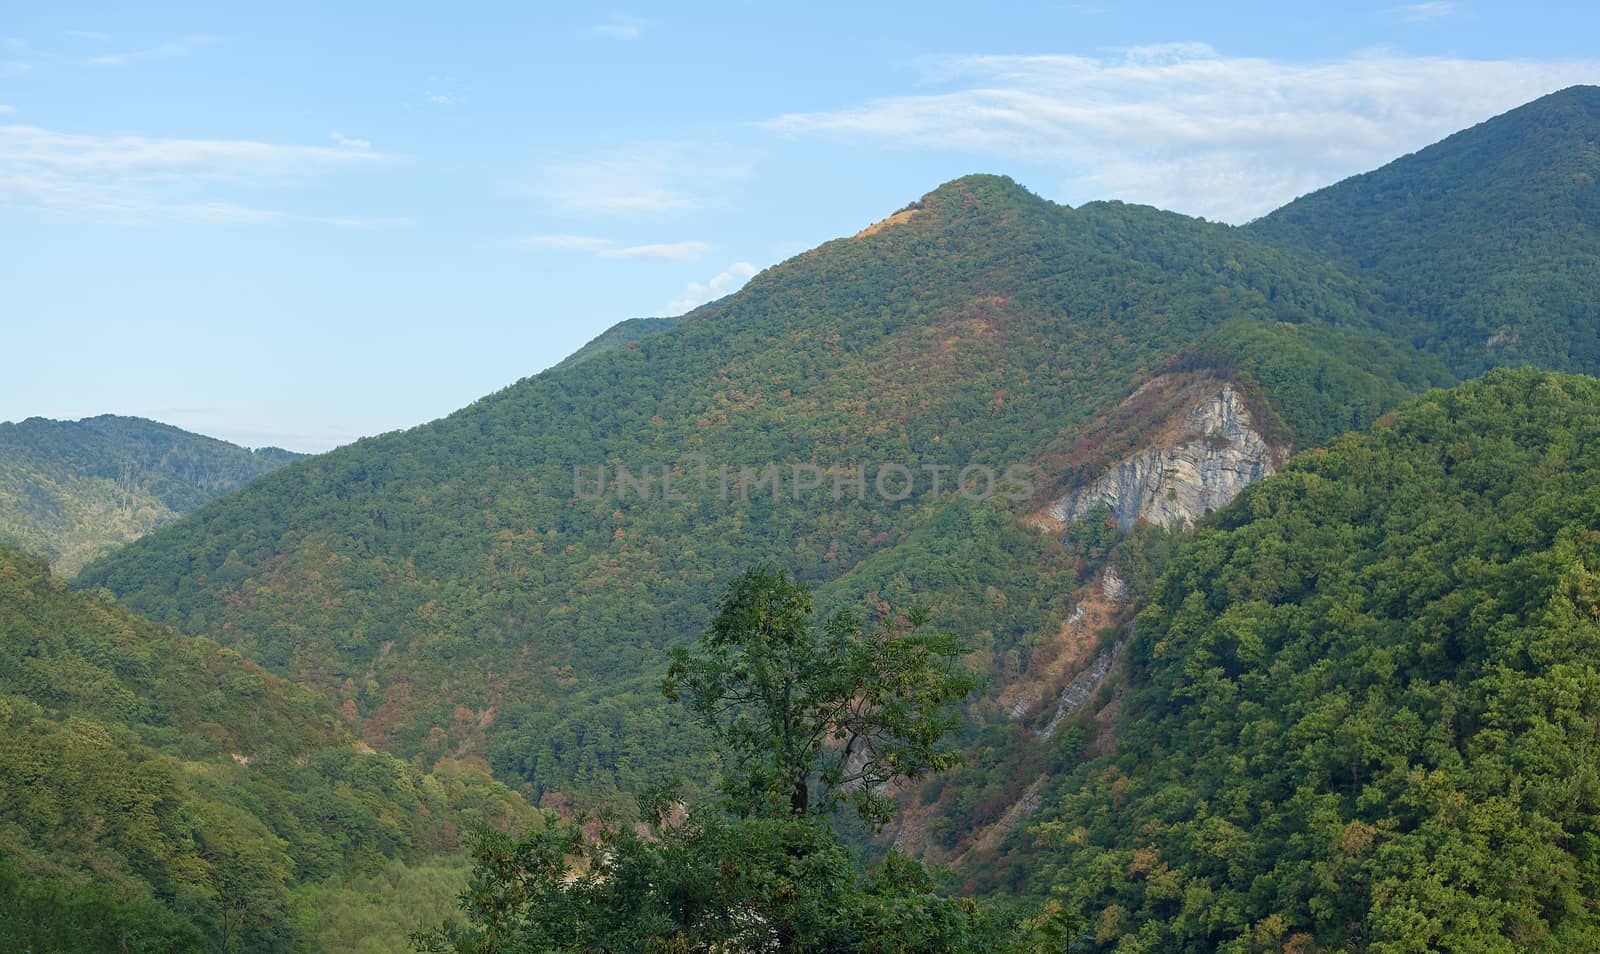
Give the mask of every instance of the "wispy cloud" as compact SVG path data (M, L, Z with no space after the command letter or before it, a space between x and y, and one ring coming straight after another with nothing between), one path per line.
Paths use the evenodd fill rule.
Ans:
M1387 11L1389 15L1408 23L1421 23L1459 15L1460 10L1456 4L1442 0L1431 0L1431 2L1421 2L1392 7Z
M685 263L696 262L712 248L708 243L695 241L630 245L624 245L605 238L566 234L533 235L523 240L523 244L533 247L548 248L586 253L606 258Z
M431 105L450 107L458 106L466 103L466 98L461 89L461 84L452 76L429 76L423 91L423 101Z
M758 273L759 269L749 262L742 261L731 264L726 269L704 282L689 282L683 295L672 300L667 306L667 315L681 315L700 305L732 293L742 287L746 281Z
M8 105L0 104L0 115L11 114L16 112L15 107Z
M593 27L593 32L615 39L626 40L638 39L649 22L641 17L613 13L605 22Z
M616 258L689 263L697 261L712 247L707 243L695 241L649 244L622 247L601 252L602 256Z
M663 142L634 144L592 154L554 157L541 162L526 192L563 211L578 214L653 215L696 208L750 175L750 167L737 149L708 143Z
M1052 169L1062 178L1058 196L1071 201L1115 197L1235 222L1255 217L1306 191L1362 171L1547 92L1600 77L1600 60L1549 62L1406 57L1380 52L1339 61L1306 63L1226 56L1200 43L1133 48L1102 57L979 55L941 59L932 65L929 78L947 91L875 99L837 111L787 114L768 120L765 127L792 136L822 137L886 148L933 149L995 157Z
M52 55L48 58L74 65L101 67L117 67L143 61L175 58L189 56L201 47L216 42L216 38L204 36L190 36L152 46L115 52L85 55ZM103 35L81 34L79 38L101 42L109 38Z
M299 216L295 218L320 224L348 228L371 230L409 227L414 224L414 220L408 217L372 217L350 216Z
M208 193L227 185L247 184L256 188L267 181L312 175L381 162L389 158L371 150L337 146L286 145L259 141L158 138L129 135L107 136L62 132L29 125L0 125L0 204L35 206L52 217L115 222L182 221L209 223L255 223L280 221L286 213L254 208Z
M363 139L348 137L338 131L334 131L329 134L330 139L338 145L345 147L365 150L371 148L370 141Z

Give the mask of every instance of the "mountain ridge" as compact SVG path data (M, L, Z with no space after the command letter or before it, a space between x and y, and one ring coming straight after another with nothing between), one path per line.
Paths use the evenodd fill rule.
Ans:
M592 796L645 784L665 753L693 745L693 729L646 691L665 648L694 638L723 568L780 554L805 578L825 583L909 539L950 504L923 493L911 499L706 500L581 499L573 469L689 467L700 453L713 469L770 466L960 468L1030 462L1047 439L1118 399L1209 331L1239 320L1267 330L1213 339L1224 352L1283 354L1289 327L1303 328L1305 354L1374 334L1389 319L1359 282L1227 227L1144 207L1107 203L1074 210L1045 201L1002 176L971 176L941 186L911 205L918 214L865 236L836 239L757 274L741 291L652 336L522 380L429 425L361 441L268 476L84 570L79 585L109 588L130 606L172 625L209 632L265 665L358 710L370 741L407 752L488 753L504 777L533 785L532 795ZM1030 552L1015 515L973 517L1013 523L1001 536ZM1294 392L1292 376L1266 379L1262 397ZM1388 379L1413 356L1378 356ZM1065 608L1021 601L1039 621ZM1017 637L1020 617L997 628L1001 644ZM568 757L599 745L595 759Z
M1488 120L1384 166L1306 195L1244 227L1250 233L1331 259L1352 272L1378 281L1387 295L1410 311L1418 343L1441 354L1458 373L1475 374L1494 366L1527 363L1573 372L1600 373L1600 313L1587 286L1600 263L1600 87L1578 86L1556 92Z
M304 456L275 447L249 449L148 419L106 414L68 422L32 417L16 423L0 422L0 539L48 557L60 575L69 576L94 557L174 519L258 476Z

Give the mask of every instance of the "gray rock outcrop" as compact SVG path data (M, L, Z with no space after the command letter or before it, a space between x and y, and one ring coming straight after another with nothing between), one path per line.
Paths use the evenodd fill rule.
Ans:
M1274 473L1278 454L1257 431L1241 396L1226 382L1208 400L1190 410L1181 423L1175 439L1153 446L1118 464L1093 483L1073 490L1048 508L1049 516L1065 523L1081 518L1102 502L1108 506L1120 526L1126 529L1140 519L1153 524L1189 524L1231 501L1246 486Z

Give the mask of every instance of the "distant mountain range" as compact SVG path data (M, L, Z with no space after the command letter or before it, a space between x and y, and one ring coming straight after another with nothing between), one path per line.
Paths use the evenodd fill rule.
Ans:
M1124 202L1058 206L994 175L953 180L859 234L827 243L756 275L743 290L682 317L620 324L565 362L427 425L359 442L276 471L87 565L74 583L178 630L211 638L354 719L366 741L424 765L481 758L530 800L567 811L686 774L691 797L715 772L702 735L658 690L666 651L700 635L719 589L748 563L775 561L815 585L824 606L932 606L935 624L961 633L986 687L964 712L968 767L907 790L893 836L908 851L952 863L973 890L1061 896L1089 917L1092 950L1591 949L1599 869L1593 772L1596 505L1591 487L1600 385L1585 378L1518 369L1440 391L1500 365L1599 372L1600 88L1557 93L1235 229ZM984 478L1015 468L1027 492L1000 493Z
M73 422L31 418L18 423L0 423L0 539L48 558L57 573L69 577L89 561L303 455L276 448L247 449L146 419L104 415Z

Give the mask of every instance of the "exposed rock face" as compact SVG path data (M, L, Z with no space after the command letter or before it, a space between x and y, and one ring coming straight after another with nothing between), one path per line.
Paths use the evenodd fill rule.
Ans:
M1064 718L1085 704L1104 681L1122 647L1120 640L1116 645L1098 655L1092 664L1063 689L1057 700L1057 706L1050 720L1039 733L1040 738L1046 740L1051 738Z
M1218 391L1184 417L1175 437L1121 462L1093 483L1073 490L1048 508L1049 516L1066 524L1080 518L1100 503L1106 503L1124 530L1140 519L1155 524L1189 524L1232 500L1247 485L1274 473L1279 456L1254 427L1244 401L1232 386L1223 382Z

